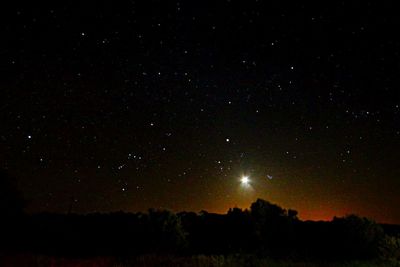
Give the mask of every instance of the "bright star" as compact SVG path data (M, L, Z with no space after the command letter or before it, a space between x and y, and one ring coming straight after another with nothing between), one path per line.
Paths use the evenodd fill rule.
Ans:
M244 186L248 186L250 181L249 177L247 176L242 176L241 180L240 180L242 185Z

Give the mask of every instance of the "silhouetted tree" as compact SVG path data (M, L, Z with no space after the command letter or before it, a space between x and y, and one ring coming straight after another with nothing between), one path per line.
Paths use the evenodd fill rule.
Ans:
M24 204L22 198L17 189L16 182L14 178L9 175L6 171L0 169L0 213L4 216L11 216L22 215L23 211Z
M380 252L380 247L386 238L382 227L371 220L366 218L362 218L355 215L350 215L342 218L335 218L332 222L336 236L335 236L337 243L337 248L338 252L342 252L345 258L364 259L378 257Z
M229 251L233 252L244 251L249 251L254 248L254 242L255 234L254 221L253 221L250 213L247 209L243 211L242 209L234 207L228 210L226 217L226 228L228 232L227 238Z
M257 199L254 203L251 204L251 214L255 222L256 236L258 236L258 242L266 254L273 255L286 255L290 254L293 248L294 232L293 224L297 219L297 212L293 210L289 212L277 205L261 199Z
M165 210L158 210L150 209L148 213L148 221L150 234L149 238L156 241L153 246L163 250L178 250L186 245L186 234L183 229L181 223L180 218L175 214L169 211Z
M288 212L288 217L293 220L297 220L298 218L297 219L298 212L295 210L289 209Z
M283 216L285 216L285 210L280 207L265 200L261 199L257 199L254 203L251 204L251 212L252 216L256 219L258 223L260 223L264 224L270 221L273 221Z
M1 216L0 223L0 248L5 248L9 249L15 247L19 245L21 235L23 235L22 231L22 227L23 205L23 201L17 189L16 182L14 178L9 175L6 171L0 169L0 212Z

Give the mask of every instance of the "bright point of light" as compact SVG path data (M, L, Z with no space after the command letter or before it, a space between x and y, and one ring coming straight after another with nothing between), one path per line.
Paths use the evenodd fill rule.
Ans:
M241 181L242 185L248 185L250 181L248 176L243 176L240 181Z

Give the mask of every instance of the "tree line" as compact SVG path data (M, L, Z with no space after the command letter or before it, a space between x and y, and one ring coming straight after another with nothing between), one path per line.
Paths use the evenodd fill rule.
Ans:
M330 222L303 221L298 219L296 210L286 209L262 199L257 199L248 209L230 208L226 214L185 212L174 213L170 211L151 209L147 212L132 213L118 212L103 214L54 214L50 213L26 214L22 211L23 204L8 176L2 172L0 179L0 211L3 215L0 224L0 250L18 251L67 256L86 256L109 255L125 256L152 253L201 254L254 254L264 257L315 260L364 260L377 258L400 259L400 226L378 224L372 220L354 215L333 218Z

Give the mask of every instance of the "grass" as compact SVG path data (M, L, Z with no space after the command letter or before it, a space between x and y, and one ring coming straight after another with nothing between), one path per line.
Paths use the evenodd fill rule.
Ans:
M344 263L329 263L303 262L275 260L260 258L254 256L240 255L232 255L228 256L216 255L200 255L188 257L181 257L170 255L144 255L125 260L118 260L111 258L73 259L56 258L52 257L32 255L15 255L13 256L2 256L0 259L0 266L5 267L12 266L25 267L23 266L36 267L400 267L400 263L395 261L378 262L358 262L356 261Z

